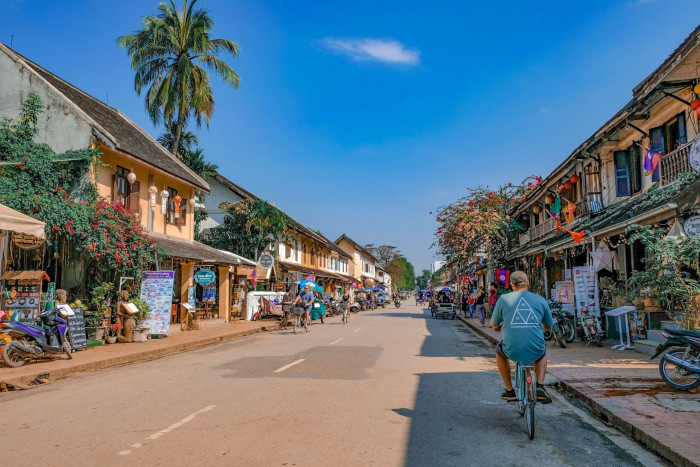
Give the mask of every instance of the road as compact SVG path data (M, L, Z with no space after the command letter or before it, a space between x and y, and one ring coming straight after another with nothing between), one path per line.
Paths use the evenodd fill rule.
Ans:
M434 320L426 310L409 305L353 314L345 326L336 316L313 326L309 332L274 331L195 351L64 380L34 390L0 395L0 412L3 422L3 465L161 465L176 466L207 465L460 466L467 465L655 465L655 457L591 419L559 398L551 405L537 405L537 433L534 441L527 439L524 419L517 417L514 406L499 399L502 388L491 346L455 320Z

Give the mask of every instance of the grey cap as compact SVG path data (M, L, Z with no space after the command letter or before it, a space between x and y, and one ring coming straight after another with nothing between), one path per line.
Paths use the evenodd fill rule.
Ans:
M514 272L510 274L510 282L513 284L518 285L525 284L529 282L529 279L526 273L522 271L514 271Z

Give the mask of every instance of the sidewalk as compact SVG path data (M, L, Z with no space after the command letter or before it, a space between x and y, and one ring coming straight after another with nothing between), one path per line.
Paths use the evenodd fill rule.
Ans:
M49 373L49 381L65 378L120 365L149 360L185 351L229 341L234 339L268 330L277 329L280 324L276 321L235 321L225 325L219 320L202 320L202 329L194 331L180 331L180 325L171 325L171 334L168 338L154 339L139 343L104 345L74 352L72 360L67 359L65 355L51 361L30 362L19 368L9 368L0 359L0 383L12 384L12 382L21 383L18 387L32 382L41 374Z
M620 351L610 349L611 344L607 342L600 348L582 343L569 343L566 349L562 349L551 342L547 342L548 374L557 379L565 390L591 408L595 415L675 465L692 466L700 464L700 445L697 430L700 425L700 389L689 392L676 391L666 385L661 378L658 371L659 359L650 361L647 356L630 350ZM495 344L502 337L489 326L482 327L477 318L459 318L466 325Z

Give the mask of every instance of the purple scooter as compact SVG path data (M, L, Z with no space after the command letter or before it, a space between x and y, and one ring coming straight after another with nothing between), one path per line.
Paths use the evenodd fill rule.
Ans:
M37 321L38 325L31 325L19 322L0 322L0 335L9 336L12 340L4 345L2 349L2 358L9 367L20 367L30 360L41 358L49 358L57 354L65 353L72 360L72 349L67 336L68 326L66 321L58 315L58 310L49 310L42 313Z

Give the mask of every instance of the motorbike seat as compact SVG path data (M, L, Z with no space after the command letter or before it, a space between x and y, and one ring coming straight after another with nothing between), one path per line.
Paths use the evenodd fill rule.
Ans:
M700 338L700 332L690 330L674 329L669 329L665 331L671 334L675 334L684 336Z

